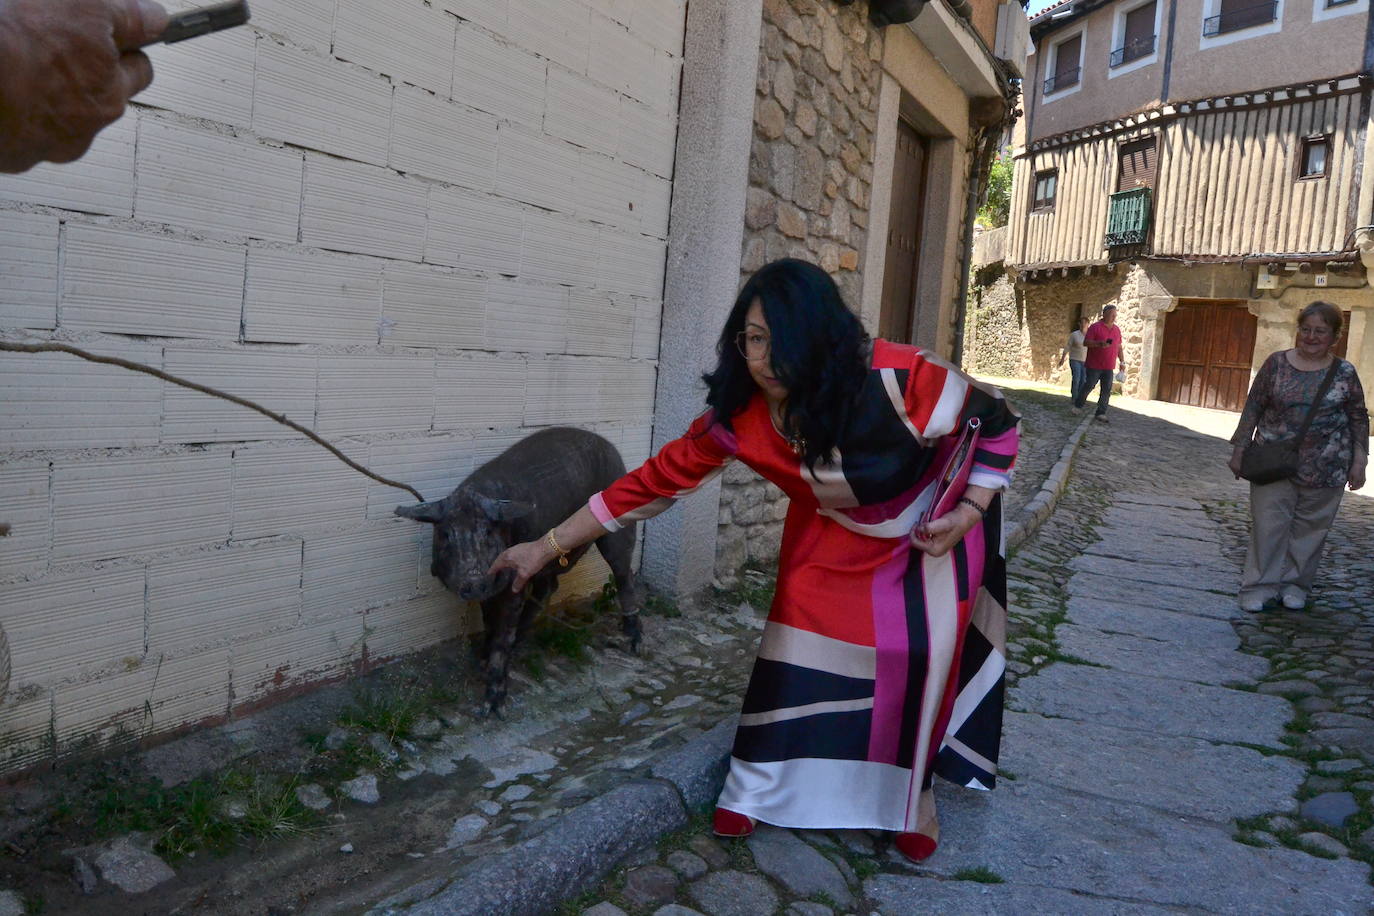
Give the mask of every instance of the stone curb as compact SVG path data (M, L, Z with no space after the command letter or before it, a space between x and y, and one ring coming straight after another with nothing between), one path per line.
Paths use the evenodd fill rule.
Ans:
M651 777L625 784L567 813L541 834L503 853L469 867L451 880L436 879L410 887L369 911L369 916L543 916L556 911L560 903L600 884L626 857L687 824L691 813L711 804L718 793L727 769L737 716L731 715L708 731L656 759L650 766ZM1009 531L1006 539L1008 550L1025 541L1053 511L1068 482L1072 462L1093 418L1088 414L1069 438L1049 475Z
M1035 495L1022 509L1016 522L1007 533L1005 540L1007 550L1014 549L1030 537L1053 511L1068 482L1073 460L1084 436L1091 425L1093 418L1092 414L1087 414L1078 427L1069 437L1050 473Z
M640 779L624 784L558 818L547 830L501 854L469 866L451 880L435 879L409 887L368 911L370 916L387 916L404 913L410 916L542 916L556 911L561 902L600 885L607 875L631 854L651 845L664 835L686 826L692 813L710 804L718 793L726 772L737 719L733 714L708 731L654 760L649 768L653 779Z

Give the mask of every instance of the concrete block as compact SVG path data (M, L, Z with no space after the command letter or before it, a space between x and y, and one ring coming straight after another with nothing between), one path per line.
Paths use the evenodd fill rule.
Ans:
M55 216L0 209L0 324L7 328L53 329L57 326L57 293L59 221Z
M425 235L427 192L423 183L406 179L388 170L311 155L307 157L301 241L314 247L418 261L422 258Z
M640 218L639 227L641 234L665 240L668 236L673 185L671 181L646 172L639 172L640 186L637 210Z
M581 3L564 0L515 0L509 6L507 16L507 36L516 44L578 72L585 73L588 61L591 28L589 8Z
M140 734L149 723L145 713L145 702L150 700L158 672L155 664L142 664L94 678L64 682L54 686L51 692L53 713L52 722L54 733L59 736L59 747L64 749L84 741L100 742Z
M389 0L382 15L375 0L338 0L334 23L333 56L391 76L398 82L406 82L434 91L446 93L450 86L456 19L420 0Z
M43 570L48 564L51 533L50 526L50 471L46 462L24 463L0 465L0 521L11 526L11 531L3 542L4 549L0 551L0 578Z
M245 339L256 341L338 344L377 343L382 299L382 265L375 260L311 253L249 248L244 309Z
M632 12L635 0L588 0L588 4L591 9L623 25L628 25L631 20Z
M634 341L631 355L636 359L656 360L659 356L661 323L663 308L662 299L633 298L635 318L634 323Z
M430 188L428 221L424 258L427 262L461 267L486 273L518 274L525 212L514 202L492 197L477 196L455 189L435 185Z
M308 148L377 164L385 164L388 151L393 87L388 79L357 67L268 40L260 41L254 89L253 128L258 134Z
M666 262L666 241L635 234L622 233L609 229L602 229L598 245L596 285L600 288L627 293L634 296L653 298L662 297Z
M60 325L71 330L235 340L238 336L242 306L245 248L240 245L195 241L100 226L70 225L65 232L60 300Z
M53 702L51 689L38 688L23 693L9 692L2 708L5 721L5 762L7 768L20 769L53 760L49 738L53 733Z
M567 352L572 354L628 358L631 354L634 332L634 311L632 303L626 299L618 299L606 293L592 291L572 290L569 294Z
M504 34L507 21L508 0L438 0L436 5L464 20L460 27L470 23L499 34Z
M177 657L228 644L235 639L291 628L298 622L301 602L302 548L298 541L250 546L231 546L194 555L152 562L148 569L148 647L151 656Z
M499 41L480 29L460 22L457 32L453 68L452 99L465 105L494 114L503 121L513 121L535 128L542 124L546 93L546 61L526 51Z
M391 355L374 357L354 356L321 356L317 408L317 429L326 438L341 435L374 435L390 432L411 432L428 431L432 425L434 413L435 362L433 356L412 356Z
M470 272L397 262L385 266L383 295L384 339L394 344L416 347L478 348L482 345L484 331L486 279Z
M495 458L526 437L535 430L525 428L490 429L476 434L474 462L477 467Z
M495 115L473 110L413 87L398 86L395 93L390 158L390 166L399 171L428 177L474 189L488 191L494 187L496 162L497 122Z
M314 425L317 365L314 354L256 349L244 349L207 351L168 347L164 355L164 370L172 374L247 398L310 429ZM164 442L180 443L245 441L299 437L299 433L243 406L175 385L167 385L164 392L161 437Z
M632 470L636 468L650 457L652 453L651 443L653 428L651 423L644 423L640 425L633 425L622 427L618 444L623 459L627 468Z
M391 440L375 443L371 446L368 467L378 474L410 485L419 490L427 500L438 499L448 495L473 469L474 442L471 437L448 434ZM414 498L405 491L369 480L367 495L367 519L382 520L392 518L395 506L413 504ZM427 526L420 526L419 530L424 531Z
M246 127L251 124L257 35L252 29L233 29L203 37L194 43L154 44L146 52L153 63L156 75L154 83L137 96L140 103L211 121ZM260 12L255 4L253 11L255 24Z
M81 212L127 217L133 213L135 140L138 113L131 107L122 118L99 133L85 155L77 162L61 165L47 163L39 165L20 175L0 174L0 199L51 206Z
M581 168L580 148L562 140L502 124L498 132L497 194L547 209L571 213L576 209L579 201L578 190Z
M471 354L457 357L438 357L436 367L435 406L434 428L440 430L517 426L523 413L527 367L526 360L507 355Z
M134 209L137 219L218 234L295 242L298 230L303 158L300 152L271 147L151 117L141 121L137 161L139 177Z
M303 584L303 612L310 616L339 616L380 606L384 603L410 599L417 594L416 574L420 532L413 520L393 519L383 522L369 523L353 531L307 537L305 542Z
M365 617L368 636L366 644L370 660L382 660L415 652L478 630L475 614L452 593L442 591L367 610Z
M661 104L662 88L654 47L630 31L622 21L594 12L591 18L591 38L588 74L592 79L617 91L650 104Z
M11 648L13 686L52 685L63 680L71 680L101 668L122 665L126 659L139 660L144 655L145 576L143 568L127 567L110 569L83 570L0 586L0 613Z
M297 535L326 528L359 524L364 517L368 479L314 443L249 446L236 449L234 454L232 535L236 541L279 535ZM366 464L366 446L349 443L341 448L351 459Z
M137 556L163 550L222 542L228 538L230 517L230 454L226 451L182 455L122 456L98 459L64 459L52 463L53 559L55 563Z
M8 355L0 361L0 449L33 449L131 447L157 445L163 383L152 377L112 366L90 363L65 354ZM104 341L84 344L82 349L155 366L161 361L161 349L155 346Z
M229 654L224 648L181 657L149 656L138 671L126 677L114 677L110 682L114 694L122 700L135 699L141 704L138 713L141 728L146 732L154 734L189 725L220 724L227 715L230 701ZM63 687L57 692L59 728L69 724L69 710L62 705Z
M274 36L284 38L299 47L328 51L331 45L335 4L334 0L255 0L252 6L252 25L258 30Z
M578 217L630 230L639 230L642 218L640 210L643 187L643 171L599 153L585 152L581 156L580 173L578 177L578 201L576 206Z
M562 353L566 348L568 291L565 287L528 284L502 278L493 278L488 282L487 305L484 336L486 348L493 350L513 350L523 352Z
M237 641L229 648L234 704L236 708L249 706L275 693L284 693L299 685L313 684L344 672L360 660L364 642L364 618L361 613L344 617L308 620L289 630Z
M520 277L530 280L590 287L596 280L596 259L599 240L597 227L564 216L542 213L529 213L525 219L520 268Z
M554 358L531 361L523 423L528 426L561 425L587 425L606 419L603 415L602 381L613 365L612 361L571 358Z
M625 361L614 361L600 367L600 415L602 420L614 422L646 421L652 419L654 406L655 367L648 363Z
M634 4L630 25L632 32L654 46L676 57L682 57L685 37L687 0L643 0Z
M589 149L613 155L618 145L619 123L615 114L620 100L615 92L592 81L580 72L571 72L558 65L551 65L548 70L547 95L544 122L545 132Z
M618 157L626 162L666 179L672 177L675 157L675 148L678 128L676 116L623 96L620 100Z

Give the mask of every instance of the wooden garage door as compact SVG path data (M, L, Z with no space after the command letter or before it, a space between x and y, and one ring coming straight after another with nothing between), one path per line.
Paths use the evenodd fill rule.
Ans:
M1187 405L1235 411L1242 410L1248 388L1256 334L1257 321L1243 303L1213 300L1181 300L1176 308L1166 316L1162 360L1157 393L1160 400Z

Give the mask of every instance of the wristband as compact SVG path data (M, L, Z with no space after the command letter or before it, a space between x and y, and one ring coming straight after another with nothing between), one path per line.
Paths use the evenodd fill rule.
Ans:
M985 517L988 508L981 505L974 500L966 496L959 499L958 503L967 505L975 509L978 513L980 518Z

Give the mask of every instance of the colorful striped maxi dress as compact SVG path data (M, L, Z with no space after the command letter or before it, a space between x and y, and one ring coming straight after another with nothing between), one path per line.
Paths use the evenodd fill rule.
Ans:
M878 340L858 403L830 463L809 472L776 427L760 392L726 429L709 411L694 422L688 433L590 500L589 508L608 530L658 514L739 459L782 489L790 499L779 556L776 592L744 701L720 806L772 825L805 828L856 828L932 832L936 822L930 782L934 773L964 786L991 789L995 781L1004 689L1005 581L1000 493L981 523L944 557L930 557L911 548L908 536L931 497L946 454L970 417L980 418L981 430L968 483L1001 490L1009 483L1017 448L1017 417L999 393L922 350Z

